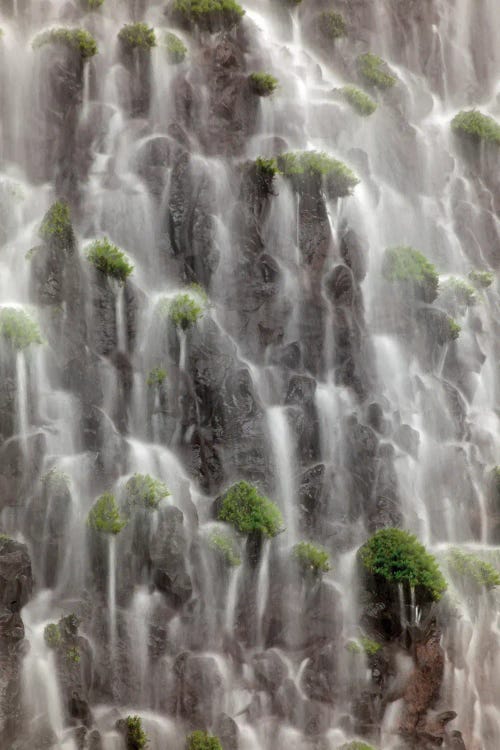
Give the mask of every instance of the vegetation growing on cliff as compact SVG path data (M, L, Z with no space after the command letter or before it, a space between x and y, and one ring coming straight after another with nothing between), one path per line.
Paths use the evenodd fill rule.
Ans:
M175 34L171 32L166 32L163 39L162 46L166 49L168 62L173 65L179 64L183 62L187 54L187 48L181 39Z
M134 267L129 261L127 257L118 247L113 244L106 237L102 239L94 241L87 249L87 258L92 265L106 276L113 278L123 284L132 272Z
M153 477L148 474L143 474L135 473L127 482L125 486L125 506L129 514L134 507L140 507L149 510L156 510L163 498L168 497L170 493L166 485L160 480Z
M96 10L103 5L104 1L105 0L82 0L83 5L88 7L88 9L92 10Z
M283 175L290 178L297 189L301 190L304 186L304 180L311 179L316 180L321 179L329 196L335 198L351 195L354 187L358 184L359 180L346 165L323 152L308 151L304 152L288 152L277 156L277 164L280 171Z
M186 743L186 750L222 750L221 744L218 737L201 730L197 730L188 735Z
M95 531L107 534L116 535L127 525L127 519L121 517L114 495L110 493L103 493L94 504L88 515L87 523L89 527Z
M72 249L74 242L74 235L71 220L71 214L69 205L63 201L59 200L54 202L45 214L38 232L38 236L47 244L57 249Z
M157 387L161 386L164 382L167 376L167 372L165 368L161 367L156 367L151 370L148 374L147 378L146 383L149 387Z
M302 541L295 545L293 549L293 554L300 566L304 571L311 572L316 576L331 569L328 552L323 548L310 542Z
M319 14L317 23L322 35L333 40L346 36L347 31L345 21L342 15L333 11L324 11Z
M456 277L451 277L440 286L440 298L453 302L461 307L469 307L473 305L477 302L477 298L475 290L473 286L464 280Z
M461 326L451 317L448 317L449 335L449 340L456 340L459 336L461 330Z
M11 345L16 351L21 351L34 344L41 344L42 340L38 326L32 318L23 309L5 307L0 309L0 337Z
M373 746L366 743L362 741L352 741L345 744L340 747L339 750L377 750Z
M368 86L372 86L381 90L384 90L393 87L397 81L396 77L390 73L386 62L378 56L372 53L361 54L357 59L357 66L358 74L364 83Z
M249 79L252 91L257 95L263 97L270 96L275 91L278 86L278 79L266 72L254 72L249 75Z
M197 299L191 294L183 293L175 296L175 298L168 303L168 313L172 323L177 327L186 330L196 324L199 319L203 316L204 310L204 306L201 299Z
M460 111L451 122L452 131L458 135L476 142L486 142L500 145L500 124L493 118L480 112L479 110Z
M219 531L214 531L209 538L209 546L220 555L229 566L234 567L241 565L241 558L230 535L224 533Z
M129 50L138 49L148 50L156 46L156 36L153 28L142 22L138 22L124 25L118 34L119 41Z
M340 93L343 97L359 115L366 117L374 113L377 108L376 102L367 94L355 86L347 85L340 89Z
M148 742L148 738L142 726L142 721L140 717L136 715L134 716L128 715L125 722L126 730L126 746L127 750L144 750Z
M61 641L61 635L59 627L56 623L49 623L44 629L44 639L46 644L49 648L54 649L58 647Z
M62 27L47 30L37 35L32 44L33 48L36 49L48 44L58 45L62 45L78 52L84 62L98 53L97 43L90 33L83 29L71 29Z
M466 552L457 548L453 548L447 554L446 559L451 573L453 577L468 581L478 588L490 589L500 585L500 572L490 564L471 553Z
M266 497L260 494L255 486L245 481L241 481L232 485L221 498L221 503L218 513L218 519L232 524L239 532L244 534L259 533L268 537L275 537L283 527L283 518L277 505Z
M382 273L388 281L396 283L403 283L411 286L417 296L428 302L432 302L436 298L439 282L439 277L434 265L419 251L409 246L399 246L386 249L382 269Z
M484 288L488 288L493 283L494 277L493 273L487 271L471 270L468 276L472 283L477 287Z
M223 29L229 29L238 24L245 12L235 0L174 0L171 9L171 14L174 20L182 26L189 28L193 26L197 26L202 29L213 32Z

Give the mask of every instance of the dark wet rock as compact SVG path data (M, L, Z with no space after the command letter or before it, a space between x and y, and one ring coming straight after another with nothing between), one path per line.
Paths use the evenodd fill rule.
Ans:
M350 269L346 266L338 265L328 275L325 282L326 290L328 296L332 304L341 306L352 307L355 298L356 290L353 275Z
M358 235L353 229L345 228L341 235L340 247L340 251L345 263L351 270L355 278L358 282L363 280L366 274L367 266L366 258L367 254L367 243L362 241Z
M337 695L338 687L336 676L336 665L335 648L332 643L329 643L311 657L304 670L302 680L302 687L307 696L312 699L326 703L333 703Z
M322 581L310 592L306 598L303 615L303 639L304 645L316 646L332 639L340 632L341 624L341 609L337 590L327 582Z
M384 412L382 406L376 402L371 402L367 408L367 419L368 425L381 435L387 435L389 428L389 424L388 420L384 418Z
M11 612L16 613L28 602L32 592L33 580L30 558L26 546L8 537L0 536L0 605Z
M300 368L301 360L301 354L300 345L298 342L294 342L287 345L276 348L271 357L271 363L288 369L292 369L296 370Z
M206 728L212 726L221 703L223 681L216 661L213 657L191 654L186 652L179 655L176 659L173 666L176 685L174 698L178 715L184 719L194 728Z
M131 117L146 117L149 111L151 95L151 50L138 47L131 48L120 40L120 58L126 72L121 78L119 89L122 105Z
M25 442L20 438L14 437L4 442L0 449L0 507L24 505L28 491L40 471L46 444L46 437L41 431L27 436Z
M221 713L217 718L214 727L214 732L221 742L222 750L238 750L239 744L239 729L236 721L225 713Z
M377 461L378 439L375 432L371 427L359 423L356 417L351 417L346 421L345 430L345 459L349 474L352 499L350 512L356 517L360 514L367 498L372 496L377 470Z
M420 439L419 432L408 425L402 423L394 433L394 442L403 450L416 459L418 458L418 451Z
M310 533L318 529L325 517L326 492L325 481L325 468L324 464L317 464L304 472L299 479L299 492L301 519L304 528Z
M153 579L156 586L173 606L180 606L189 600L192 594L192 585L190 577L187 571L187 548L186 539L183 527L183 515L181 511L173 506L169 506L161 515L156 533L151 543L151 548L150 552L153 570Z
M256 654L252 659L252 663L255 675L258 682L262 687L272 693L280 686L287 674L287 669L285 664L279 654L274 650L271 649L264 652Z

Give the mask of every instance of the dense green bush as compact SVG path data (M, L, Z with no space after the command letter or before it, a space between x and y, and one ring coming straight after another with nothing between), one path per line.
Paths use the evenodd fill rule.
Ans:
M239 23L245 12L235 0L174 0L171 12L173 19L181 25L188 28L195 26L208 31L213 32L223 29L229 29Z
M157 387L161 386L164 382L167 376L167 371L162 367L156 367L151 370L148 374L146 382L148 386L153 387Z
M168 312L170 319L176 327L186 330L196 324L203 315L204 311L203 301L199 297L197 298L191 294L185 293L177 294L174 299L168 302Z
M472 283L477 287L486 288L490 286L493 282L494 278L494 273L486 271L472 270L468 276Z
M371 53L361 54L357 59L357 68L359 76L366 85L384 90L394 86L397 81L395 76L388 72L387 65L383 59Z
M409 246L399 246L386 249L382 269L382 273L387 280L396 283L403 283L412 287L417 296L428 302L432 302L436 298L439 282L438 274L435 268L421 252Z
M323 35L332 40L346 36L346 25L344 19L341 14L331 11L324 11L319 14L317 22L318 27Z
M303 570L312 572L316 575L330 570L329 553L321 547L310 542L302 541L295 545L293 549L293 555Z
M275 158L271 158L267 159L262 157L258 157L255 161L255 166L257 174L263 176L269 177L273 177L279 173L277 163Z
M375 533L360 549L360 559L366 570L375 575L380 576L391 583L406 583L411 587L421 587L425 589L433 600L439 600L446 589L446 583L434 557L427 552L414 535L397 528L386 528Z
M156 36L153 28L142 22L137 22L124 25L118 34L118 37L121 43L128 49L140 49L147 50L156 46Z
M66 202L58 200L49 208L44 217L38 232L39 237L48 245L57 249L72 249L74 242L74 235L71 220L71 215L69 206Z
M340 89L340 92L342 96L360 116L369 116L374 113L377 108L377 104L371 97L361 90L351 85L347 85Z
M148 742L147 736L143 729L141 720L139 716L135 715L136 716L127 716L125 724L126 724L126 746L127 750L144 750Z
M483 114L479 110L460 111L451 122L451 127L453 132L459 135L476 142L482 141L496 144L500 144L500 124L491 117Z
M101 240L94 241L87 249L87 257L89 261L94 267L105 275L115 279L123 284L132 272L135 267L129 261L127 257L118 247L113 245L106 237Z
M49 648L54 649L58 647L61 642L61 635L59 627L56 623L49 623L44 629L44 638L45 642Z
M209 537L209 546L220 555L229 566L235 567L241 565L241 559L239 555L232 539L229 535L219 531L214 531Z
M456 548L452 548L448 553L446 558L451 574L455 577L467 580L479 588L490 589L500 585L500 572L489 563L481 559L472 553L468 553Z
M449 335L449 340L456 340L459 336L461 330L461 326L451 317L448 317Z
M148 474L141 474L135 473L127 482L125 486L125 506L129 514L134 507L139 507L151 510L156 510L161 500L170 495L168 488L162 481L154 478Z
M36 49L48 44L57 44L62 45L79 52L83 61L87 61L98 52L97 43L90 33L82 29L70 29L62 27L48 30L37 35L34 40L32 46Z
M278 86L278 79L269 73L261 72L254 72L249 75L249 79L252 91L257 95L263 97L270 96L275 91Z
M319 179L323 180L327 192L330 197L336 198L350 195L354 187L358 184L359 180L346 165L323 152L308 151L304 152L288 152L277 156L277 164L280 171L284 176L292 178L296 188L300 190L303 186L303 180L308 178Z
M172 32L167 32L164 37L162 46L166 49L168 62L173 65L182 63L187 55L187 48L180 38Z
M256 487L245 481L241 481L232 485L221 498L221 504L218 513L218 519L232 524L239 532L244 534L259 533L269 537L275 537L283 527L283 519L280 511L275 503L259 493Z
M5 307L0 309L0 337L11 345L16 350L21 351L33 344L41 344L42 340L38 326L23 309Z
M127 524L127 520L121 517L115 498L111 493L103 493L94 504L88 515L87 523L90 528L96 531L108 534L117 535Z
M474 287L463 279L453 277L446 280L440 287L440 298L442 297L446 301L450 301L462 307L469 307L473 305L477 302L477 298Z
M211 735L206 732L199 730L197 730L188 735L186 742L186 750L222 750L221 744L217 736Z

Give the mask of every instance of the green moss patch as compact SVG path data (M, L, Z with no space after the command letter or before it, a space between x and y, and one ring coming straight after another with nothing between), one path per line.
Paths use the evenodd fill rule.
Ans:
M244 14L244 9L234 0L174 0L171 9L171 14L174 20L182 26L186 28L190 28L196 26L203 30L214 32L223 29L230 29L239 23Z
M119 41L129 50L136 49L148 50L156 46L156 36L153 28L142 22L138 22L124 25L118 34Z
M38 235L44 243L54 248L62 250L72 250L74 245L75 240L71 220L71 213L69 205L64 201L58 200L52 204L46 213L39 228Z
M89 261L96 269L108 277L114 278L121 283L124 283L135 267L129 261L126 255L116 246L111 243L106 237L102 239L94 241L87 249L86 254Z
M451 122L452 131L456 134L476 142L486 142L500 145L500 124L490 116L484 114L477 110L473 109L468 111L461 111L455 116Z
M436 298L439 282L439 277L434 265L419 251L409 246L399 246L386 249L382 269L382 273L387 280L394 283L403 283L412 286L417 296L428 302L432 302Z
M266 497L260 494L255 486L245 481L241 481L232 485L222 497L217 519L232 524L237 531L243 534L259 533L268 537L275 537L283 527L283 518L277 505Z
M127 524L127 519L121 517L114 495L110 493L103 493L94 504L88 515L87 523L90 528L95 531L107 534L118 535Z
M292 178L293 183L298 190L302 190L307 181L312 179L316 181L321 179L324 184L327 193L332 199L351 195L353 189L359 181L355 174L344 164L323 152L307 151L305 152L290 152L282 154L277 157L277 164L280 171L284 176Z
M352 85L347 85L339 90L342 97L359 115L365 117L369 116L375 112L377 108L376 102L366 93Z
M83 60L86 61L98 53L97 43L90 33L82 29L70 29L62 27L48 30L41 33L36 36L32 44L33 48L37 49L47 44L62 45L78 52Z
M363 82L368 86L372 86L381 90L385 90L395 85L397 81L396 77L390 73L387 64L383 59L372 53L367 53L357 57L357 68L358 74Z
M167 32L164 36L162 44L162 47L166 50L168 62L172 65L180 64L185 60L187 53L187 48L183 42L178 36L171 32Z
M170 495L168 488L161 480L154 478L148 474L141 474L135 473L127 482L125 486L125 506L129 514L134 507L144 508L148 510L156 510L161 500Z
M489 563L484 561L474 554L466 552L457 548L453 548L446 554L446 560L451 573L453 577L468 581L480 589L491 589L500 585L500 572Z
M11 345L16 351L21 351L35 344L41 344L42 340L38 326L32 318L23 309L5 307L0 309L0 337Z
M311 572L316 575L329 571L331 567L330 565L328 552L323 548L310 542L302 541L295 545L293 549L293 555L303 570L307 572Z
M278 79L266 72L254 72L249 75L249 80L253 93L262 97L270 96L275 91L278 86Z
M188 735L186 742L186 750L222 750L222 747L219 738L206 732L199 730L197 730Z
M156 367L151 370L148 374L146 382L149 387L158 387L162 385L166 379L167 375L166 369L162 367Z
M323 36L329 39L333 40L344 37L346 36L347 32L345 21L342 15L333 11L324 11L319 14L317 21L318 28Z
M468 277L473 285L479 288L488 288L493 283L494 277L494 273L486 271L473 270L469 273Z

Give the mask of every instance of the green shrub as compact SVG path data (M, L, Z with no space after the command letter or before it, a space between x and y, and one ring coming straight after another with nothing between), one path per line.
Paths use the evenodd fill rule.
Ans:
M365 654L369 656L373 656L379 652L382 648L381 644L374 640L366 636L360 636L360 642L362 647Z
M310 151L306 152L290 152L282 154L277 157L277 164L280 171L284 176L293 178L296 186L300 191L303 183L303 178L320 178L324 180L325 187L330 197L336 198L350 195L354 187L358 184L359 180L346 165L322 152Z
M162 367L156 367L151 370L148 375L146 382L148 386L153 387L157 387L161 386L164 382L167 376L167 371Z
M96 531L108 534L117 535L127 524L127 520L121 517L119 511L115 498L111 493L103 493L94 504L88 515L87 523L90 528Z
M49 208L44 217L38 232L39 237L48 245L57 249L72 249L74 242L74 235L71 220L70 208L66 202L58 200Z
M449 332L449 336L450 340L456 340L459 336L461 330L461 326L451 317L448 317Z
M375 533L360 549L360 559L366 570L375 575L380 576L391 583L406 583L411 587L423 587L433 600L439 600L446 589L446 583L441 573L434 557L427 552L414 535L397 528L386 528Z
M473 554L465 552L454 547L446 556L446 559L451 573L463 578L465 578L479 588L490 589L500 585L500 573L489 563L482 560Z
M187 55L187 48L180 38L172 32L167 32L164 37L162 46L166 49L168 62L173 65L182 63Z
M45 642L49 648L54 649L58 647L61 641L61 635L59 627L56 623L49 623L44 629L44 638Z
M78 52L84 62L98 53L97 43L90 33L82 29L70 29L62 27L63 28L56 28L45 31L37 35L34 40L32 45L35 50L47 44L57 44L65 46Z
M148 742L147 736L142 727L142 722L139 716L127 716L126 721L126 744L127 750L143 750L146 746Z
M248 75L252 90L257 95L263 97L270 96L275 91L278 86L278 79L269 73L261 72L255 72Z
M349 653L357 655L362 653L362 649L360 645L357 641L351 640L346 643L345 649L349 652Z
M487 288L492 284L494 279L494 274L491 272L485 271L471 270L468 276L472 283L477 287Z
M135 268L129 262L127 257L117 246L113 245L106 237L101 240L94 241L87 249L87 258L94 267L105 275L115 279L123 284Z
M204 306L190 294L185 293L181 293L168 303L168 312L170 319L176 327L186 330L196 324L199 319L203 316L204 310Z
M357 69L359 75L366 85L375 87L384 90L394 86L397 81L396 77L388 72L386 62L379 57L371 53L361 54L357 59Z
M323 572L328 572L331 567L329 561L329 555L327 551L321 547L309 542L302 541L295 545L293 549L293 554L304 571L309 571L317 575Z
M275 158L265 159L267 158L259 157L255 161L255 166L257 174L261 176L269 177L273 177L279 173L277 163Z
M346 25L344 19L341 14L331 11L324 11L319 14L318 21L318 27L324 36L332 40L346 36Z
M95 10L102 6L104 0L83 0L83 4L85 5L85 3L90 10Z
M125 486L126 497L125 502L125 507L129 513L133 507L139 507L151 510L156 510L161 500L170 495L168 488L162 481L154 478L148 474L141 474L135 473L127 482Z
M156 46L156 36L153 28L142 22L138 22L124 25L118 34L118 38L123 45L129 49L135 49L137 48L147 50Z
M410 284L417 295L428 302L432 302L437 296L439 278L435 268L422 253L409 246L389 247L385 252L382 273L389 282Z
M222 501L218 514L218 519L232 524L239 532L244 534L259 533L269 537L275 537L283 527L283 519L280 511L276 504L264 496L260 495L256 487L245 481L240 481L231 486L222 497Z
M347 85L340 89L340 92L342 96L359 115L364 116L369 116L374 113L377 108L377 104L371 97L361 90L351 85Z
M221 744L218 737L211 735L206 732L199 730L197 730L188 735L186 743L186 750L222 750Z
M210 548L216 551L225 561L230 566L235 567L241 565L241 559L237 552L236 548L230 536L219 531L214 531L210 536L208 540Z
M491 117L483 114L479 111L474 109L467 111L461 111L455 116L451 122L451 127L453 132L468 139L478 142L482 141L496 144L500 144L500 124Z
M67 649L65 655L67 660L75 664L79 664L81 659L79 649L76 647L69 647L71 648Z
M440 288L440 297L442 296L446 300L451 301L463 307L468 307L473 305L477 302L477 298L474 287L470 284L463 280L455 277L452 277L444 282L444 283Z
M15 349L19 351L23 350L33 344L41 344L42 340L38 326L24 310L13 308L5 307L0 309L0 337L9 343Z
M174 0L172 7L172 17L181 25L188 28L196 26L208 31L213 32L223 29L229 29L239 23L244 14L244 11L241 7L235 0Z

